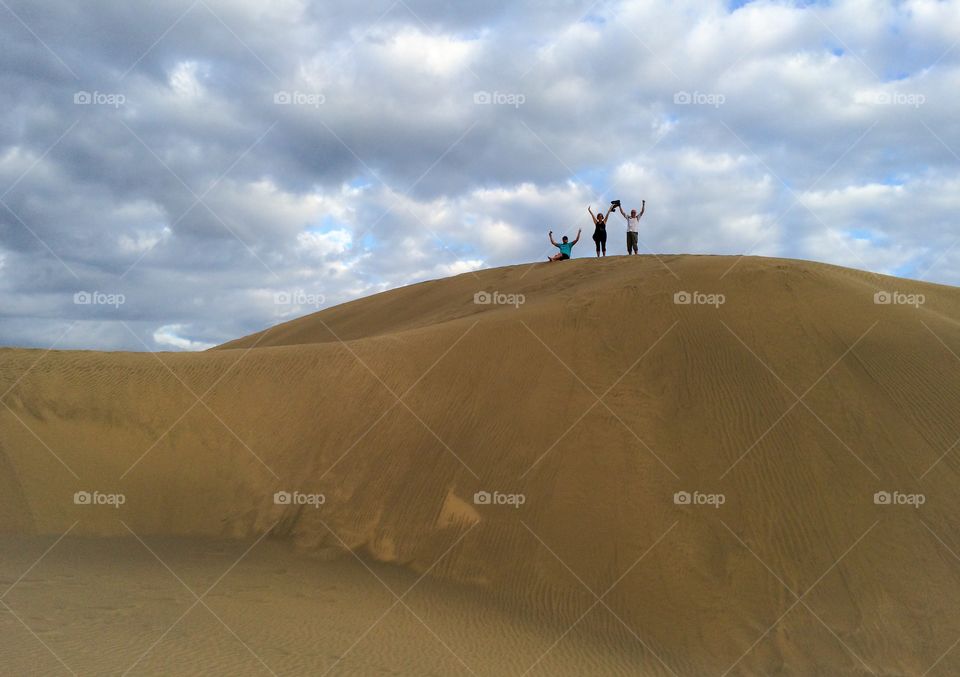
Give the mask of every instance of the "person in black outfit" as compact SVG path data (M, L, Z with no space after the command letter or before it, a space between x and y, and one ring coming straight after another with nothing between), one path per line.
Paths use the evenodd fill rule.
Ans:
M588 211L595 226L595 230L593 235L593 239L596 245L596 252L598 257L606 255L606 246L607 236L606 227L607 219L615 207L612 205L605 215L598 214L594 215L591 208L588 205Z

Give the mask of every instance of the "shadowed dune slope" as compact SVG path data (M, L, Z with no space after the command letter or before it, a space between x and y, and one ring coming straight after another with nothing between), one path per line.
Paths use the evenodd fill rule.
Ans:
M758 258L674 256L586 260L489 270L387 292L301 318L197 355L0 350L0 532L60 534L76 522L75 534L97 536L137 534L250 537L265 533L331 557L346 547L368 557L473 586L518 613L566 628L589 609L615 629L628 628L645 646L650 674L856 674L921 674L960 638L960 524L957 520L960 461L960 290L807 262ZM74 491L124 494L120 507L75 505ZM324 506L274 504L276 490L325 495ZM520 305L475 304L479 291L524 296ZM522 497L522 505L474 503L475 492ZM922 506L875 504L881 490L900 500L922 493ZM943 675L960 671L960 648L935 666ZM876 293L897 293L892 304L875 303ZM691 504L675 503L676 492L690 492ZM697 302L676 304L675 294L686 292Z

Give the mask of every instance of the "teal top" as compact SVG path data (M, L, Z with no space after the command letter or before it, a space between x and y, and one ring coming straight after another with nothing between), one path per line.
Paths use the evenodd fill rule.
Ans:
M556 244L561 253L565 254L569 257L571 255L573 243L569 242L563 243L562 242Z

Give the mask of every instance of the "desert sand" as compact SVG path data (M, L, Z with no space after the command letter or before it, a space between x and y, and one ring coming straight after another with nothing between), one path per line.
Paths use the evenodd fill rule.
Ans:
M333 674L951 675L960 673L960 447L960 290L810 262L750 257L648 256L508 267L405 287L299 318L203 353L111 353L2 349L0 361L0 674ZM474 302L479 292L497 293L493 303Z

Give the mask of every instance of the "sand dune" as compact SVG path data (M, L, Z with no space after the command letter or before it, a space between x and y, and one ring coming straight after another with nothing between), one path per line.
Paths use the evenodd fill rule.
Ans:
M376 566L395 565L455 606L438 613L433 630L451 646L436 674L729 674L957 674L960 663L960 524L957 520L960 423L960 290L807 262L757 258L673 256L585 260L490 270L392 291L288 322L201 354L145 354L0 349L0 532L11 534L2 543L51 542L70 528L69 542L189 539L291 545L332 578L363 566L345 550ZM355 639L324 628L280 648L260 636L259 655L324 642L331 655L302 662L271 655L263 666L246 654L250 671L372 673L361 652L336 662ZM409 658L390 658L397 674L428 674L419 644L438 641L428 633L409 640ZM468 610L484 603L521 627L499 644L500 623L470 625ZM122 506L74 504L77 491L123 494ZM325 498L321 506L275 504L277 491ZM10 641L20 647L33 639L8 618ZM512 658L492 662L468 647L481 644ZM475 304L480 291L499 292L499 304ZM277 582L262 593L286 599L290 591ZM18 586L10 607L31 607ZM18 568L4 565L4 580L14 584ZM217 649L203 647L208 675ZM51 649L70 646L68 638L51 636ZM889 492L892 505L876 504L875 492ZM354 597L377 606L359 587ZM137 669L163 671L158 662Z

